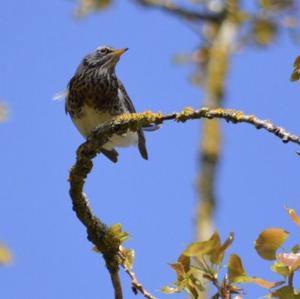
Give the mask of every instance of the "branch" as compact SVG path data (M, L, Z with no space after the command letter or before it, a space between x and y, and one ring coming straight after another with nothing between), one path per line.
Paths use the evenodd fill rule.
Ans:
M288 286L292 289L294 289L293 281L294 277L294 271L292 271L288 277Z
M208 51L208 58L206 63L200 67L200 71L205 73L205 80L203 83L205 98L204 105L210 108L223 107L226 80L229 69L231 56L233 47L240 24L236 16L240 13L238 0L224 0L226 14L219 26L212 25L209 27L214 27L207 43ZM196 239L199 241L208 239L213 232L213 216L217 201L215 194L215 185L221 152L222 146L222 134L220 124L218 120L213 121L205 120L202 126L202 130L199 148L199 172L197 180L197 186L199 197L198 206L196 212ZM202 298L207 298L204 294Z
M135 0L137 3L143 6L146 6L160 9L168 13L181 17L190 21L197 21L216 22L220 21L223 17L224 13L213 14L209 13L200 13L195 11L180 7L176 5L168 0Z
M188 120L204 118L209 119L224 119L229 122L236 123L248 123L258 129L262 128L281 139L284 143L291 142L300 145L300 136L295 135L288 132L284 129L273 124L267 120L262 120L252 115L246 115L239 111L227 109L213 109L203 108L196 110L187 108L178 113L173 113L164 115L160 113L147 112L121 115L111 122L106 122L95 129L84 143L80 145L77 151L76 164L71 168L69 177L70 187L70 195L72 200L73 208L77 216L87 230L87 237L96 247L102 254L111 277L113 284L116 299L121 299L123 298L120 280L118 275L119 265L123 263L120 249L121 241L115 233L97 217L93 213L89 205L88 200L83 191L85 180L91 171L93 166L92 159L101 151L101 147L106 143L113 134L123 135L128 131L137 131L138 129L153 123L158 124L168 120L174 120L178 122L184 122ZM132 280L133 290L141 292L147 299L154 299L137 281L134 274L123 265L125 270Z

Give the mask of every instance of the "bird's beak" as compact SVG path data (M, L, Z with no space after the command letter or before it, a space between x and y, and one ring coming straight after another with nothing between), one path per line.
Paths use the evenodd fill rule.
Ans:
M114 57L119 58L122 54L128 50L128 48L123 48L115 50L112 54Z

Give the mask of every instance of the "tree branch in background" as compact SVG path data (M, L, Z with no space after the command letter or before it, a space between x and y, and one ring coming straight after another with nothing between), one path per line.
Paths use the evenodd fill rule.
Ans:
M232 0L226 1L226 18L218 25L213 30L214 34L210 37L211 45L209 49L207 64L205 70L205 75L204 88L205 96L204 105L212 108L221 107L223 104L224 89L233 42L234 43L239 26L238 18L236 16L239 12L239 8L238 1ZM205 120L203 124L200 141L199 164L198 188L199 194L199 200L196 219L197 223L196 228L197 240L205 240L212 234L213 228L213 214L216 201L215 198L215 181L221 149L221 132L218 120L212 122Z
M197 21L216 22L220 21L224 16L224 14L222 13L209 13L211 12L204 13L200 13L194 10L190 10L186 8L180 7L177 5L168 0L135 0L137 3L143 6L151 7L160 9L166 12L182 18L191 21Z
M300 136L294 135L266 120L262 120L252 115L246 115L239 111L227 109L216 109L202 108L198 110L194 110L190 108L186 108L182 112L163 115L164 114L149 112L130 114L125 114L118 117L113 121L105 123L94 130L87 140L78 149L76 153L76 164L71 168L69 177L70 187L70 194L74 211L79 219L87 230L87 237L95 246L98 251L102 254L111 277L115 293L115 299L123 299L121 284L118 273L120 264L124 266L125 270L132 280L133 290L141 292L147 299L154 299L154 297L147 292L141 284L137 282L135 275L131 271L127 271L128 267L124 263L121 244L124 233L116 230L114 226L109 227L96 217L91 209L86 196L83 191L85 181L93 166L92 160L101 151L101 147L106 143L113 134L121 135L129 131L136 131L141 128L150 124L160 124L165 121L170 120L174 120L178 122L184 122L188 120L204 118L205 119L224 119L229 122L236 123L248 123L258 129L262 128L281 139L284 143L291 142L300 145Z

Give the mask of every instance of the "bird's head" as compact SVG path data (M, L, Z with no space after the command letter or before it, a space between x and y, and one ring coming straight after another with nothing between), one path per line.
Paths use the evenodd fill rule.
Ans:
M102 46L97 48L94 52L88 55L84 58L82 63L84 67L91 68L98 68L106 72L113 72L117 63L119 60L121 55L129 49L125 48L115 49L111 47L107 46Z

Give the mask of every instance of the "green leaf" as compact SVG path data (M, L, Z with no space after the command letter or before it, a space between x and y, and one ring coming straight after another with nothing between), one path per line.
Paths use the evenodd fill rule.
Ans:
M278 248L282 245L287 238L289 234L288 232L280 228L269 228L261 233L258 237L255 242L255 248L257 252L263 259L270 260L275 260L276 258L276 252Z
M282 276L286 277L290 275L290 272L289 267L279 262L276 262L272 265L271 270L274 272Z
M269 289L276 287L283 284L285 282L271 282L258 277L250 276L248 276L244 268L241 260L239 256L238 256L234 254L229 257L228 266L228 277L230 282L237 283L254 283L260 286L261 287Z
M180 290L176 287L164 286L161 290L162 293L167 294L172 294L182 291Z
M118 234L122 232L122 227L120 223L116 223L118 224L115 224L110 227L110 231L115 234Z
M208 241L197 242L193 243L186 248L183 252L184 255L187 256L192 257L201 255L208 254L217 249L220 247L220 240L219 236L217 232L216 231Z
M124 246L119 246L122 247L121 252L122 252L122 253L124 257L125 258L123 262L125 267L128 269L131 269L133 265L134 261L135 253L133 249L127 249L123 248L123 247Z
M260 0L259 3L262 9L267 10L271 10L274 12L279 12L283 13L285 9L286 10L293 7L294 1L286 0Z
M196 299L200 298L201 295L200 295L203 291L204 289L199 280L198 280L192 275L190 275L187 279L187 283L185 289L192 297L192 298Z
M80 4L76 11L75 12L77 17L82 17L94 11L107 9L112 3L112 0L80 0Z
M291 252L296 254L297 253L300 251L300 246L297 244L293 246L291 250Z
M222 263L224 256L224 255L226 251L230 246L233 243L234 239L234 234L232 233L230 233L228 238L225 241L219 248L212 252L210 259L213 264L219 265Z
M292 288L288 286L285 286L269 294L269 298L287 299L300 299L300 294L297 292Z
M118 240L119 238L120 243L124 243L129 238L129 234L126 232L122 231L122 227L121 224L117 223L119 224L115 224L110 227L109 230Z
M254 283L260 286L261 287L269 289L280 286L281 285L285 283L284 281L275 282L271 282L263 279L262 278L254 277L249 277L249 282Z
M269 19L261 18L256 18L256 19L253 24L253 37L256 43L261 46L266 46L273 42L278 32L278 25L274 22Z
M237 283L240 282L247 282L248 280L248 278L243 266L242 262L239 256L235 254L233 254L229 257L228 266L228 277L229 281Z
M93 246L92 249L94 252L99 254L102 252L95 246Z

